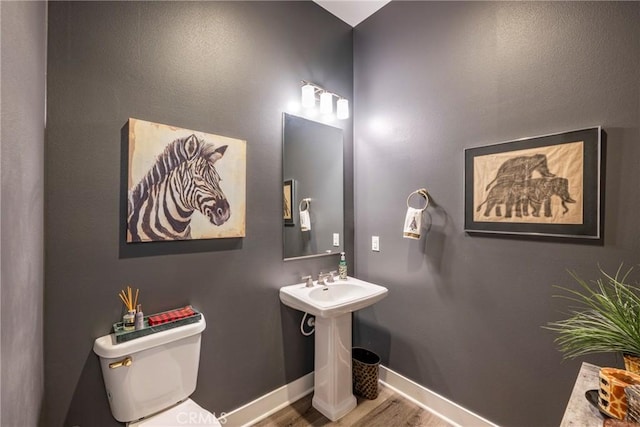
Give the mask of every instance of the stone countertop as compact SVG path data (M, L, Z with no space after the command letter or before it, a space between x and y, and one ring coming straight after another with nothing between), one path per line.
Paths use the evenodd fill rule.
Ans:
M589 363L583 362L566 408L560 427L567 427L571 426L580 427L599 427L603 426L604 418L597 409L590 404L585 397L585 392L589 390L597 389L598 385L598 376L600 367Z

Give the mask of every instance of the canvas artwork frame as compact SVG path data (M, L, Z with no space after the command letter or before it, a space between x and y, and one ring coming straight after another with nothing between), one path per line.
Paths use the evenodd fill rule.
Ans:
M602 130L600 126L464 149L464 197L465 213L464 230L470 234L507 234L558 238L601 239L603 219L602 198Z
M284 181L283 186L283 217L285 226L294 226L295 224L293 210L295 206L295 181L291 179Z
M131 117L128 122L127 233L127 243L246 237L246 141L239 139L137 119Z

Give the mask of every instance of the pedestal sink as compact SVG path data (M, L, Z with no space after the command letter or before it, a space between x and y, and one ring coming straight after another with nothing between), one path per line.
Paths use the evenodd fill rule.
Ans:
M385 297L388 292L387 288L348 276L346 280L337 280L333 283L308 287L303 283L280 288L280 299L285 305L316 316L315 325L315 350L314 395L312 403L315 408L332 421L337 420L355 408L356 400L352 392L352 360L351 356L352 338L352 312L371 305Z

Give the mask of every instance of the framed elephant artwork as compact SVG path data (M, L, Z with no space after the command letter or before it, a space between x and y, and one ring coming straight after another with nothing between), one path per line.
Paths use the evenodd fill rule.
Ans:
M600 126L586 129L523 139L480 147L465 149L465 172L464 181L465 203L465 231L471 233L509 234L587 239L600 239L603 220L602 197L602 131Z

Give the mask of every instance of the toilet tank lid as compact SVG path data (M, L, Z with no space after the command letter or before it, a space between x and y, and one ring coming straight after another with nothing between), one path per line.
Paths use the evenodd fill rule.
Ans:
M93 350L98 356L105 358L118 358L161 345L194 335L201 333L207 325L203 314L198 322L176 327L117 344L114 333L97 338L94 343Z

